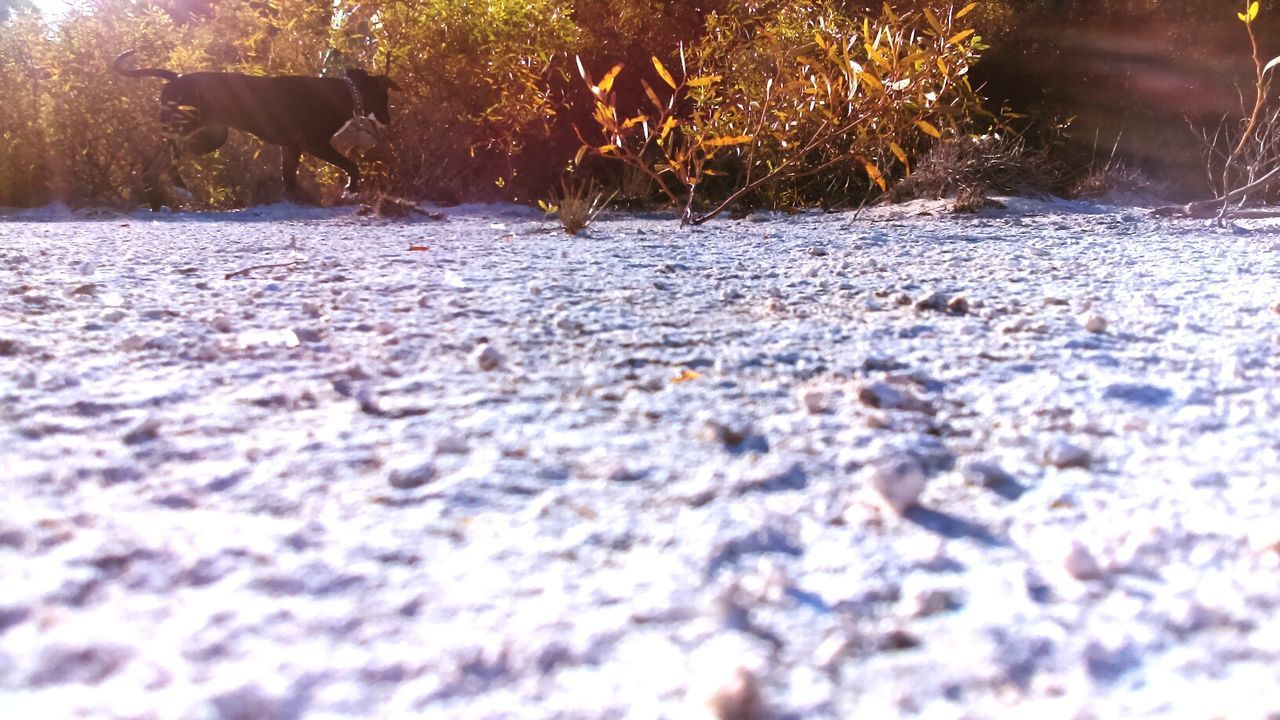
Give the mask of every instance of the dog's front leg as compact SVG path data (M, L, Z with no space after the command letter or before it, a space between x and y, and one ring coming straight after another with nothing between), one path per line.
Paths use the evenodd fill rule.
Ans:
M308 152L325 161L336 166L345 172L348 177L346 192L353 195L357 192L360 177L357 165L326 143L321 146L308 148Z

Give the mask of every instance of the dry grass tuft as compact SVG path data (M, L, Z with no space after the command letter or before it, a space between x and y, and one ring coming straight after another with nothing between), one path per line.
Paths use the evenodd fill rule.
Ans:
M943 197L984 196L986 192L1021 194L1038 194L1047 192L1063 174L1062 166L1051 157L1047 149L1031 148L1021 135L992 135L968 136L949 139L937 143L919 159L913 173L896 184L885 197L889 202L898 202L918 198L938 199Z
M606 196L603 190L599 189L594 182L574 182L564 179L561 183L561 191L558 197L554 197L549 201L539 201L539 205L548 216L556 216L567 234L575 235L592 223L618 193L616 191Z
M1072 198L1097 199L1109 196L1150 193L1154 188L1153 182L1141 171L1131 167L1119 160L1110 160L1105 164L1091 168L1070 186L1069 193Z

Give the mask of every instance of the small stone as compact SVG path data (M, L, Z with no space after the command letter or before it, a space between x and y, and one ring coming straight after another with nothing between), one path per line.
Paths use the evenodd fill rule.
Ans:
M1107 332L1108 322L1102 315L1087 313L1081 316L1080 323L1085 330L1091 333L1099 334Z
M568 334L581 334L585 329L584 323L578 320L568 317L560 317L555 322L556 328Z
M67 295L72 297L79 296L85 296L89 297L96 296L97 292L97 285L93 283L85 283L74 288L68 291Z
M835 669L844 658L848 656L851 644L848 638L838 633L829 636L820 643L813 653L813 665L819 669L828 672Z
M121 341L120 345L122 349L130 351L137 351L145 348L150 338L137 334L133 334Z
M899 516L916 504L926 485L927 479L923 469L915 458L906 454L899 454L879 460L864 468L866 487L872 492L873 502Z
M779 298L771 297L765 302L764 307L767 312L775 314L780 314L786 312L786 306Z
M857 390L857 396L860 402L869 407L880 409L899 409L908 403L908 394L885 382L872 382L860 386Z
M750 436L750 430L745 427L732 425L708 418L703 425L697 436L702 440L710 442L717 442L729 447L739 446Z
M1014 482L1012 475L995 463L987 461L978 460L967 463L962 469L962 473L967 481L988 488L1002 487Z
M24 347L19 341L8 338L0 338L0 357L4 357L15 356L19 354L23 351Z
M123 443L127 445L136 445L155 440L159 435L160 421L155 418L147 418L138 425L126 433L122 439Z
M323 328L319 327L295 327L293 330L294 333L301 342L313 343L320 342L324 337L325 332Z
M821 414L830 411L829 394L825 391L813 388L801 389L798 395L798 399L802 407L810 414Z
M809 255L816 257L826 257L829 253L827 249L820 247L810 247L807 251Z
M948 309L949 298L945 294L938 291L931 291L914 302L914 306L917 311L944 311Z
M1058 438L1051 441L1044 450L1042 456L1043 462L1054 467L1061 469L1076 467L1083 468L1088 467L1092 460L1090 453L1086 450L1064 439Z
M717 720L758 720L764 716L764 706L757 679L754 673L743 667L736 667L724 681L714 687L706 698L705 705Z
M498 350L489 344L485 343L476 347L471 354L469 359L472 364L482 371L492 371L500 367L504 363L504 358Z
M391 468L388 475L388 483L393 487L399 489L413 489L428 484L435 479L437 472L434 462L428 460L401 462Z
M963 296L954 296L947 303L947 309L952 313L960 315L968 314L970 307L970 302Z
M435 450L437 454L444 454L463 455L470 452L470 447L465 436L461 435L446 435L437 439L435 443Z
M228 333L232 331L233 325L231 318L223 314L219 314L210 319L209 324L214 330L220 333Z
M209 701L214 712L210 714L222 720L282 720L286 717L292 717L295 713L288 710L288 703L282 698L269 692L258 684L249 684L217 695Z
M1079 541L1073 540L1063 561L1063 566L1069 574L1079 580L1095 579L1101 576L1101 568L1091 552Z
M902 584L898 608L901 615L910 618L923 618L955 609L961 605L957 592L951 588L940 586L931 576L914 574L907 577Z

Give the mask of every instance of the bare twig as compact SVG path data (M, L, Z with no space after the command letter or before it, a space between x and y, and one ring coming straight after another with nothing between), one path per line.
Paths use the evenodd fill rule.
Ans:
M262 269L281 268L291 267L306 263L306 259L284 263L266 264L247 267L224 274L224 280L228 280L234 277L247 274L253 271Z

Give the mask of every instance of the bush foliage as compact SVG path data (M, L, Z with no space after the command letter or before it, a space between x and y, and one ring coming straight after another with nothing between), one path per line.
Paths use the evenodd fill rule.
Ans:
M979 58L994 43L1007 76L1015 78L1030 47L1064 52L1046 32L1058 19L1078 24L1132 16L1134 2L1070 0L699 0L245 0L85 0L58 22L43 21L26 0L5 0L0 7L0 205L34 205L54 200L128 207L158 200L210 208L236 207L280 198L279 151L239 132L213 155L182 158L177 168L193 194L188 201L173 196L164 173L168 166L155 112L160 81L116 77L108 68L120 51L136 49L139 64L182 71L222 70L261 74L336 75L349 65L391 74L406 91L393 95L393 149L367 172L375 188L405 196L450 201L508 199L528 202L555 197L567 175L577 188L596 182L629 205L666 201L695 222L728 206L835 206L861 202L907 177L934 143L988 134L1001 122L982 108L983 83L1003 87ZM336 184L337 172L318 161L306 161L303 182L322 188ZM1151 0L1141 7L1184 17L1185 3ZM1169 31L1170 42L1185 42L1188 36Z

